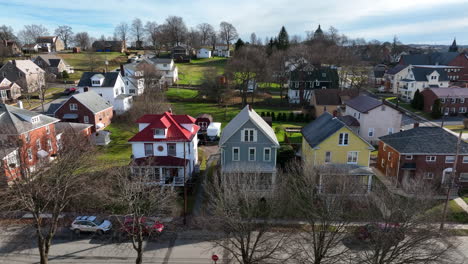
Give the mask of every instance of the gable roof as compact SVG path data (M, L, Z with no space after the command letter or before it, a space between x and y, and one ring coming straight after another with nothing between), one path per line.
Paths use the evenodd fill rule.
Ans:
M317 89L313 91L315 99L317 105L340 105L344 103L344 101L345 101L357 96L359 94L357 90L349 89L345 90L335 89Z
M374 148L368 142L363 139L341 121L338 118L334 117L328 112L324 112L322 115L312 122L306 125L301 131L302 135L309 145L313 148L317 146L336 132L342 128L346 127L355 135L372 148Z
M346 115L344 116L338 116L337 118L341 121L346 125L350 127L358 127L360 126L360 122L354 117L350 115Z
M407 65L447 65L461 53L455 52L433 52L435 53L421 54L417 54L403 55L400 60L401 63Z
M13 64L16 68L26 74L27 73L42 73L46 72L42 69L32 61L30 60L13 60L9 62L9 63ZM1 67L7 67L8 63Z
M191 141L195 135L196 136L200 126L195 125L195 120L193 117L186 115L174 115L168 111L163 114L151 114L145 115L139 118L136 122L139 123L145 123L149 125L132 137L128 142L140 142L163 141L182 141L184 142ZM167 129L166 136L165 138L154 138L154 129L161 128ZM181 125L183 124L189 124L193 125L193 131L190 131Z
M361 95L345 102L346 105L362 113L365 113L383 104L383 102L374 98L373 98L369 96Z
M313 81L317 80L321 82L330 82L338 84L339 76L336 68L328 67L314 67L310 64L306 64L303 68L297 68L290 73L290 81Z
M123 41L110 41L104 40L106 41L100 40L96 41L94 41L92 45L92 48L99 48L112 47L116 47L121 48L123 44Z
M103 98L93 91L87 91L89 92L77 93L79 94L75 94L70 98L74 98L78 101L88 109L95 114L99 112L112 107L112 105Z
M77 86L81 87L88 86L92 87L91 79L94 75L99 74L104 76L104 81L102 85L97 87L114 87L117 80L120 74L119 72L109 72L105 73L99 72L84 72L81 77L79 82Z
M249 105L246 105L226 126L223 130L220 138L219 145L222 145L233 135L247 122L250 120L253 123L262 131L264 135L268 137L275 145L279 146L279 143L276 137L276 135L272 128L252 109L251 110Z
M432 88L426 89L432 91L436 96L440 98L445 97L457 97L468 98L468 89L466 88L453 87L450 87L446 88Z
M380 140L387 144L396 150L401 153L413 154L452 154L456 152L456 146L458 139L456 136L440 127L418 127L412 129L380 137ZM460 151L462 153L468 153L468 143L462 141Z
M58 40L58 36L39 36L36 40L37 43L54 43L54 40L55 42L57 38Z
M400 72L404 69L408 67L408 65L399 64L394 67L388 70L386 73L392 75L396 74Z
M49 67L58 67L58 66L63 59L62 58L57 56L53 54L42 54L38 56L37 56L35 60L40 57L41 58L47 63L48 63Z
M88 128L94 126L91 124L78 123L70 122L59 122L55 124L56 133L58 134L62 133L67 134L75 134L79 133L84 130Z
M38 113L23 109L17 107L4 104L0 104L0 134L21 134L49 124L55 123L61 121L55 118L43 115ZM36 117L39 116L39 121L35 123L32 123L24 119L26 117Z
M427 76L431 74L435 71L439 73L439 81L449 81L447 73L444 69L438 68L424 67L420 67L414 66L412 69L413 74L416 81L428 81L428 80Z

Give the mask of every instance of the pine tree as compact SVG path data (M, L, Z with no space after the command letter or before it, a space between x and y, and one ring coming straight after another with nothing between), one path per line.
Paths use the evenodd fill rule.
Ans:
M420 94L419 89L417 89L412 100L411 101L411 107L415 109L418 109L420 103L419 102L420 98Z
M289 36L284 26L283 25L279 33L278 37L278 41L277 48L280 50L284 50L288 49L289 45Z
M440 99L436 99L434 103L432 108L431 117L435 119L438 119L442 117L441 107L441 103Z
M272 112L271 117L272 117L272 121L276 121L276 119L275 112Z
M245 45L244 41L240 38L239 38L235 44L235 51L238 51L241 47Z

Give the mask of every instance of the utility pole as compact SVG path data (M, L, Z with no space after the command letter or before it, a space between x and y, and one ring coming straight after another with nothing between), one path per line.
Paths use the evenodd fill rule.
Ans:
M186 225L187 221L187 194L186 177L186 142L183 142L184 146L184 179L183 177L184 183L184 213L183 224Z
M462 135L462 131L460 131L456 147L456 153L454 162L452 170L450 182L448 187L442 215L442 220L440 226L440 231L444 230L444 225L446 220L448 204L450 200L450 193L455 181L456 171L460 149ZM446 180L444 177L444 181Z

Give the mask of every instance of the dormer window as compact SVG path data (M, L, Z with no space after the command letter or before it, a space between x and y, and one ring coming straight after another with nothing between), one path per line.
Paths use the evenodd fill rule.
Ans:
M157 128L158 129L154 129L154 138L165 138L165 133L166 133L165 129Z
M98 80L93 80L92 82L93 86L96 85L100 85L100 81Z
M91 82L92 86L99 86L103 85L104 79L105 78L104 75L100 74L97 74L91 77Z

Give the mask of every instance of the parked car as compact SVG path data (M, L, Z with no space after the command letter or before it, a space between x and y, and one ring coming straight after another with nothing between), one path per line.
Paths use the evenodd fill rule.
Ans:
M100 218L96 216L79 216L75 218L75 219L72 223L70 228L75 234L79 234L82 232L90 232L95 233L99 235L101 235L110 231L112 227L112 225L110 221L109 220Z
M157 234L161 233L164 229L164 224L151 218L147 217L141 217L140 222L142 227L142 231L144 235ZM134 221L133 217L125 217L121 230L123 232L133 234L131 233L137 232L138 228L138 227L135 223L134 225Z
M65 95L70 95L76 92L77 90L76 88L72 87L70 88L66 88L63 93Z
M357 228L355 232L355 237L359 240L369 242L385 239L389 239L387 241L393 243L397 243L405 238L404 232L401 229L398 223L393 224L391 223L380 223L378 224L368 224Z

